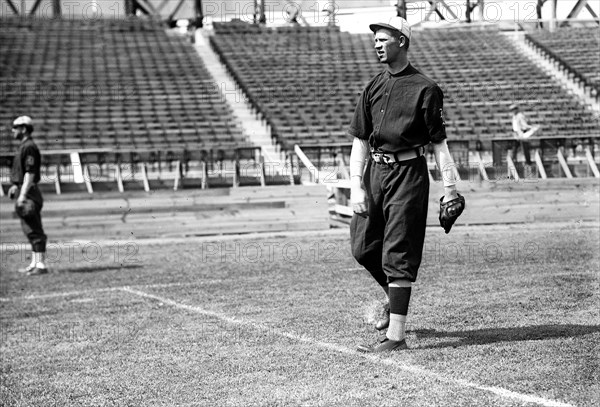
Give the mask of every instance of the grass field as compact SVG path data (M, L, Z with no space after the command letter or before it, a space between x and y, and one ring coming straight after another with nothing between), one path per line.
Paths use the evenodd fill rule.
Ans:
M445 236L440 228L428 228L424 262L412 297L408 328L409 350L381 356L362 355L354 350L358 343L373 343L378 338L371 325L384 298L378 287L350 257L347 231L201 239L59 243L49 249L53 274L26 278L14 270L28 262L26 250L4 244L2 250L0 307L2 327L0 405L7 406L461 406L598 405L600 399L598 350L600 345L598 224L560 224L528 226L458 227Z

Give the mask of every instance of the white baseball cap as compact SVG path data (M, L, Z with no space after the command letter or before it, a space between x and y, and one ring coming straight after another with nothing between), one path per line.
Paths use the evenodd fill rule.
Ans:
M370 24L369 28L375 33L380 29L384 28L402 33L406 38L410 39L411 35L411 28L406 19L400 17L391 17L388 23L380 23Z
M24 126L33 126L33 124L32 119L28 116L21 116L17 118L16 118L13 123L12 126L14 127L23 125Z

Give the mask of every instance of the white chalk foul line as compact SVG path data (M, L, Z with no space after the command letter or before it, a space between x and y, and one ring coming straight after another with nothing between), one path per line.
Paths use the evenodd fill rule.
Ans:
M521 402L530 403L551 407L572 407L572 405L553 400L512 391L500 387L483 385L466 380L450 378L438 373L416 366L400 362L399 361L370 354L366 354L337 344L322 341L303 335L299 335L287 332L252 321L238 319L217 312L206 310L196 306L187 305L168 298L137 290L130 287L121 287L120 290L138 296L159 301L170 306L197 314L213 317L229 324L249 326L258 331L268 330L268 332L299 342L344 354L349 354L362 357L376 364L382 364L400 369L411 373L434 378L442 382L480 390L494 394L503 398L514 399Z
M145 284L130 286L106 287L93 289L57 292L44 294L35 294L23 296L6 297L0 298L0 302L26 301L30 300L47 299L69 297L73 296L90 295L103 292L122 291L122 289L126 287L153 288L162 288L198 285L204 285L214 283L219 283L225 280L218 279L201 282L188 283L190 282L169 283Z

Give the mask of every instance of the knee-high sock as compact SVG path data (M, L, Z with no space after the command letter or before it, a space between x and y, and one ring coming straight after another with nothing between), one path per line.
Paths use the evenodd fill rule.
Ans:
M406 334L406 322L411 292L412 282L401 280L392 282L389 285L390 311L390 324L387 333L388 339L399 341L405 338Z

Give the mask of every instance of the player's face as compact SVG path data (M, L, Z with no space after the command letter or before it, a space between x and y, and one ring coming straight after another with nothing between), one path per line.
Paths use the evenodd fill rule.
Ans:
M399 58L401 47L398 39L393 36L391 31L386 29L381 29L376 32L374 40L374 47L377 53L379 59L381 63L391 63L395 61Z
M13 126L12 129L13 137L16 139L20 140L24 135L26 130L25 126Z

